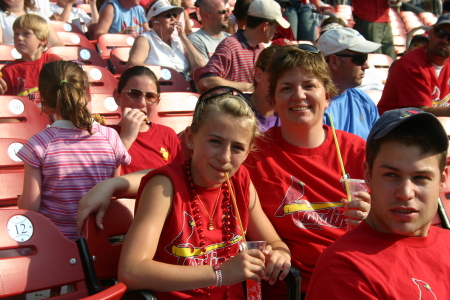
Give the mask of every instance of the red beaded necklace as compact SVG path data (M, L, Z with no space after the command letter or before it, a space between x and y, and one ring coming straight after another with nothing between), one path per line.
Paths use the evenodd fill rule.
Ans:
M187 176L192 195L193 196L190 201L194 214L194 219L198 226L197 231L200 241L201 250L206 259L207 255L204 238L205 237L204 233L203 222L201 221L200 210L197 203L200 203L209 217L210 221L207 225L207 230L213 230L214 228L210 229L212 224L213 216L209 216L195 189L195 185L192 178L190 168L190 160L186 160L185 163ZM221 226L222 232L222 240L225 239L227 245L225 259L229 260L231 256L230 252L229 241L233 236L227 231L231 226L230 218L231 220L230 200L227 182L224 182L221 187L221 191L223 195L221 206L224 218L223 219L223 225ZM226 286L226 299L231 299L231 286ZM211 287L208 287L204 289L205 291L205 296L209 299L211 295L210 293ZM220 196L220 189L219 194L216 200L214 211L218 205ZM205 259L203 263L208 264L208 261Z

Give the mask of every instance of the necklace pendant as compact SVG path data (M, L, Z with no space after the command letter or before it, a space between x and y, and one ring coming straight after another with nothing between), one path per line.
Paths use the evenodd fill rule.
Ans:
M214 227L211 221L208 225L208 230L211 230L209 231L214 230Z

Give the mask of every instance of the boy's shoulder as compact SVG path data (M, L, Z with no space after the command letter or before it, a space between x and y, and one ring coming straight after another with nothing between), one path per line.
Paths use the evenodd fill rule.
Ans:
M30 65L43 64L54 61L61 60L61 59L62 58L55 54L42 53L41 57L38 59L34 61L24 61L20 59L16 59L15 61L9 63L2 68L2 71L4 71L14 67L15 65L22 64L22 65L26 64Z

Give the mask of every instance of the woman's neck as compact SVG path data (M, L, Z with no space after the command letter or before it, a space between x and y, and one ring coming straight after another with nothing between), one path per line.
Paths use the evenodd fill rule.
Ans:
M17 2L13 2L8 8L9 11L18 17L26 13L25 8L24 2L22 1L15 1Z
M323 124L319 123L311 128L306 125L301 126L297 124L291 128L286 124L282 124L281 129L282 136L285 141L294 146L305 148L314 148L318 147L323 144L326 138L326 133L323 127Z

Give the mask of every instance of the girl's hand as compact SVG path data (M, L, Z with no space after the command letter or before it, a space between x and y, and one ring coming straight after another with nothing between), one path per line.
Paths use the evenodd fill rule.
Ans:
M344 214L347 218L347 223L353 226L358 226L360 222L366 218L370 210L370 205L371 199L369 194L365 192L359 192L355 195L360 199L349 202L343 197L342 202L346 210Z
M120 123L121 129L120 137L125 146L129 149L128 145L130 146L136 140L140 127L147 117L148 116L138 109L132 109L127 107L122 110L122 118Z
M99 229L103 229L103 219L106 211L110 203L113 189L109 188L105 183L105 181L99 183L93 188L86 193L79 202L78 207L77 218L77 230L79 234L81 234L85 222L91 213L96 213L96 224Z
M239 252L238 254L228 261L222 264L221 266L223 281L223 285L230 285L234 284L250 279L256 282L260 282L261 278L265 277L265 272L266 268L264 263L265 259L264 254L260 250L254 249Z
M274 249L269 245L267 245L263 252L266 256L265 261L266 268L264 280L269 281L269 284L273 285L276 281L277 277L282 280L287 276L290 270L291 264L291 258L289 254L285 252Z

